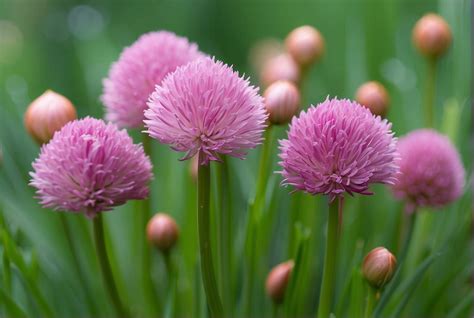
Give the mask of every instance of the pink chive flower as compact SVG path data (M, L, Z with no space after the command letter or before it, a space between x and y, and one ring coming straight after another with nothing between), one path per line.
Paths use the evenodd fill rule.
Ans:
M119 127L132 128L142 127L144 117L143 112L147 107L146 103L150 94L154 91L155 85L160 84L167 74L174 71L178 67L202 56L196 44L190 43L187 39L166 31L146 33L129 47L125 48L121 54L119 60L112 65L107 78L103 80L103 94L100 98L106 107L106 119L116 123Z
M312 106L306 111L293 118L288 133L288 139L280 141L282 174L284 178L283 184L293 186L297 189L312 194L322 194L329 195L331 200L346 193L372 194L368 189L369 185L373 183L394 184L398 171L397 160L396 141L389 122L373 115L368 109L355 102L345 99L335 99L327 99L316 107Z
M458 153L454 146L447 137L431 129L418 129L399 139L398 148L401 157L400 164L400 169L401 173L397 181L393 186L393 190L396 197L408 201L407 211L412 212L417 207L431 207L438 208L446 205L454 201L460 197L463 191L465 172Z
M72 212L84 212L90 219L100 212L110 210L115 206L119 206L132 199L145 199L148 195L148 183L152 176L150 159L145 155L141 145L135 145L125 130L118 130L114 124L107 124L100 120L88 117L81 120L75 120L65 125L60 131L56 132L52 140L41 148L41 153L32 165L35 172L30 173L32 178L30 185L37 189L36 193L43 207Z
M148 103L149 108L145 113L145 124L148 134L162 143L170 145L173 150L186 152L184 160L192 157L200 151L204 156L199 164L208 164L210 160L220 160L219 154L233 156L243 159L248 149L256 147L262 140L262 134L266 126L267 115L263 103L263 99L258 93L258 89L250 85L248 80L241 77L228 66L219 61L209 58L202 58L179 68L162 82L162 86L157 86Z

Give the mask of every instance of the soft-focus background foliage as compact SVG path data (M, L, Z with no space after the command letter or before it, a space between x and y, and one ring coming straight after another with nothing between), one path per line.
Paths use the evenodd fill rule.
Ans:
M436 127L450 136L460 151L470 180L472 158L470 150L471 104L471 7L468 0L421 1L403 0L344 1L340 0L305 1L284 0L194 0L118 1L0 0L0 142L3 155L0 171L0 210L24 260L11 265L11 272L3 268L0 274L0 309L13 298L27 313L37 313L35 289L39 289L56 314L64 317L111 312L102 285L87 222L82 216L68 216L76 234L76 245L80 247L89 290L84 291L72 265L72 261L58 217L55 213L40 208L28 183L31 164L40 150L23 129L22 116L28 104L47 89L52 89L68 97L76 105L80 117L88 115L102 117L103 109L99 99L102 89L101 81L124 46L131 44L141 33L165 28L198 43L201 49L250 75L253 83L259 83L248 61L249 50L258 40L269 37L283 39L292 28L305 24L316 26L326 38L326 55L313 70L305 86L305 105L322 101L326 96L353 97L357 87L364 81L377 80L385 84L391 96L391 109L388 116L398 137L423 125L421 102L425 63L412 46L411 30L416 20L429 11L437 12L447 20L453 31L454 44L440 63L436 102ZM473 263L471 235L471 191L468 187L465 195L455 204L436 212L422 212L415 233L415 243L410 250L402 282L385 311L387 316L396 312L402 302L407 301L402 314L412 317L470 317L473 305L472 273ZM270 313L270 303L263 291L264 276L273 265L293 257L299 249L303 262L287 310L298 316L312 316L315 311L322 267L326 202L324 198L302 196L297 207L286 189L278 187L280 175L272 175L268 188L271 198L268 209L277 217L258 235L269 240L269 248L261 251L254 288L252 313L259 316ZM178 162L179 155L154 142L155 178L153 185L153 211L166 211L176 218L181 228L181 241L173 256L180 270L177 316L189 316L204 311L197 257L197 241L195 207L195 185L190 179L188 162ZM375 187L376 196L348 198L338 269L336 309L339 316L358 313L360 279L358 270L362 256L372 248L383 245L396 253L401 206L385 187ZM120 291L136 312L147 314L149 304L143 294L138 245L143 234L133 215L138 203L132 202L106 215ZM230 293L236 312L240 312L245 299L242 293L246 274L244 237L248 197L254 191L259 150L254 150L246 161L230 160L231 171L232 215L232 235L234 242L231 259L233 271ZM157 253L154 260L154 276L162 307L167 295L163 261ZM409 283L412 275L427 256L439 254L426 272ZM1 225L2 249L8 241ZM285 127L277 130L278 137L284 136ZM10 273L12 286L4 285ZM140 133L132 132L138 142ZM274 162L277 150L274 144Z

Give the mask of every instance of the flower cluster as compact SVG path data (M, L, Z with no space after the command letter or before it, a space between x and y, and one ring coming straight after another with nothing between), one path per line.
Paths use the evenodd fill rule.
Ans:
M125 130L118 130L114 124L107 124L100 120L88 117L81 120L76 120L65 125L60 131L56 133L51 141L42 147L40 155L33 164L34 172L31 173L32 179L30 184L37 189L37 194L43 206L59 210L74 212L84 212L89 217L94 217L97 213L109 210L115 206L121 205L132 199L145 199L148 195L148 183L152 177L150 160L143 152L142 146L135 145Z
M106 108L106 119L115 123L121 127L134 128L142 126L144 117L143 113L147 107L146 103L149 96L153 91L156 85L160 84L167 74L171 73L179 66L184 65L193 60L203 56L195 43L189 43L187 39L166 31L152 32L143 35L131 46L124 49L118 61L113 64L107 78L103 80L104 91L101 98Z
M151 96L148 104L149 108L145 113L145 125L150 136L178 151L186 152L184 159L188 159L200 152L204 155L200 164L207 164L211 160L220 160L219 154L228 155L244 159L247 149L256 147L262 140L262 133L266 126L267 115L263 103L263 99L258 93L258 89L250 85L248 80L241 77L228 66L223 63L210 58L202 58L181 67L167 77Z
M408 209L410 211L417 207L441 207L452 202L461 196L463 188L465 172L458 153L448 138L433 130L429 129L422 129L414 131L399 139L398 148L401 157L400 166L401 174L393 187L396 197L406 200L409 204Z
M396 141L391 130L391 124L385 120L371 114L369 110L355 102L343 99L328 99L316 107L312 106L307 112L302 111L299 117L293 118L288 134L288 139L280 141L282 173L284 177L284 184L293 186L297 189L313 194L321 193L329 195L332 199L345 193L371 194L368 189L370 183L380 183L391 184L395 182L398 171L397 160Z

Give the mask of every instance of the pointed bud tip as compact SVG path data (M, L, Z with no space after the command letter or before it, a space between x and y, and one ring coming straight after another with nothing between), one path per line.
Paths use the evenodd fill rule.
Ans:
M412 35L414 44L420 53L428 57L436 58L442 55L450 46L452 39L451 29L446 21L439 15L432 13L428 13L418 20L413 29Z
M309 25L305 25L294 29L294 30L289 33L285 41L286 49L298 64L304 67L318 61L323 55L325 48L325 42L323 37L317 29Z
M51 90L47 90L40 96L33 101L28 107L25 113L24 120L24 124L27 131L32 136L34 140L41 144L47 143L53 136L55 132L60 130L64 125L70 121L77 119L77 114L74 106L67 98Z
M271 124L276 124L276 125L288 123L298 110L300 105L300 93L297 87L292 83L288 81L277 81L270 85L264 92L265 107L269 115L269 120Z
M362 271L365 278L368 282L371 285L375 288L379 289L381 288L390 281L395 271L397 262L395 257L390 251L383 247L377 247L368 253L364 259L362 267Z
M148 223L147 228L147 237L149 242L151 243L163 252L167 252L175 245L179 238L179 230L178 226L173 218L166 214L162 213L157 213L152 217Z
M388 93L383 85L378 82L374 81L370 81L363 84L357 90L355 98L358 103L368 108L374 115L383 116L387 114L389 106L389 101L390 99Z
M283 303L284 298L286 289L289 282L294 265L293 259L279 264L273 268L270 272L267 277L266 284L266 291L268 296L277 304Z

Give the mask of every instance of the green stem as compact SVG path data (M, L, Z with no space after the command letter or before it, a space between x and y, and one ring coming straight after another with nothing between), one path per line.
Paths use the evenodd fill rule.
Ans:
M210 312L212 317L222 317L223 309L221 301L219 296L212 256L210 234L211 234L210 223L210 168L209 164L205 165L201 165L204 154L200 151L199 155L198 178L198 221L199 243L201 262L201 269L204 288Z
M251 208L251 216L259 219L264 213L265 202L266 194L266 190L268 182L269 164L270 166L269 159L271 152L271 140L273 128L270 125L265 132L264 141L260 158L258 174L256 188L255 196Z
M381 314L383 309L390 299L397 286L401 276L402 268L405 264L405 259L407 255L413 235L414 230L418 213L415 209L409 215L407 227L407 231L405 235L405 238L400 251L397 262L399 264L395 272L393 277L388 285L384 289L382 296L375 309L373 317L379 317Z
M371 318L372 316L373 311L376 299L376 292L377 292L373 287L369 286L368 289L367 299L366 300L365 313L364 317L367 318Z
M279 305L275 303L272 303L272 316L270 317L275 318L279 317L278 316L278 313Z
M107 253L105 241L104 236L104 231L102 215L99 213L93 220L94 237L96 246L97 253L104 282L105 287L117 313L120 318L125 318L130 316L127 310L126 310L119 297L116 285L114 280L112 270Z
M150 304L154 314L158 314L160 307L157 294L153 283L151 265L152 262L151 257L151 248L147 240L146 233L147 224L150 218L151 208L151 197L144 200L140 201L140 206L141 210L139 214L140 224L139 234L142 246L142 280L145 291L146 301ZM153 162L153 157L151 139L148 134L142 134L142 143L145 154L149 156L151 161Z
M219 279L224 311L225 316L231 316L233 307L232 299L233 285L232 277L233 261L233 217L229 172L229 165L226 157L224 157L221 165L219 165L217 182L218 180L219 198L218 196L219 203L218 208L221 210L218 216L219 222L219 228L218 226L219 236L218 246L219 250Z
M168 280L168 286L167 291L168 297L165 308L165 312L163 317L173 317L175 312L175 303L177 283L177 279L178 279L177 275L170 252L169 251L164 253L163 254L164 261L165 263Z
M336 263L338 239L339 213L339 206L341 199L338 198L333 200L329 205L328 221L327 228L327 237L325 255L323 274L319 304L318 314L318 318L327 318L330 316L335 284L336 270Z
M59 213L64 232L73 258L74 265L76 269L80 282L84 288L85 296L87 302L92 313L96 313L96 308L94 302L91 298L92 294L90 291L86 278L86 276L82 269L79 259L78 252L75 246L72 233L65 214L63 213Z
M428 60L426 80L425 89L425 99L424 103L425 107L425 127L434 127L434 108L435 94L436 78L436 74L437 58L429 58Z
M261 152L256 186L255 195L250 205L248 220L246 239L246 243L248 254L248 271L246 276L245 291L245 316L252 316L255 282L255 273L258 272L257 259L257 255L261 255L260 253L263 248L259 243L263 242L257 238L262 224L262 218L265 214L265 203L269 169L273 128L270 125L265 132L264 141Z

